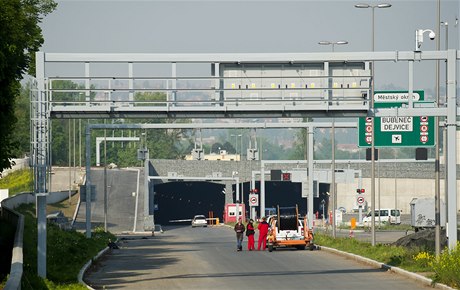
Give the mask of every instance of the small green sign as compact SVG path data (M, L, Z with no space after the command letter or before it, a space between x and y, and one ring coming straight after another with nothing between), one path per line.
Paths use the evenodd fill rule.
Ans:
M413 117L407 117L395 116L393 117L381 117L375 118L374 126L375 128L375 138L374 147L432 147L435 145L434 138L434 117L421 116ZM405 103L409 102L409 95L407 91L376 91L374 94L374 108L389 108L400 107ZM372 118L368 117L359 118L358 134L359 138L358 147L371 147L372 137L372 125L371 127ZM413 103L424 102L424 91L413 91Z

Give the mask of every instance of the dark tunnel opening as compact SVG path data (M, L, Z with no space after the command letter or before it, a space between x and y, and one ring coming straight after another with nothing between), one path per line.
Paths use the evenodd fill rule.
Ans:
M208 216L208 212L212 212L214 217L218 217L222 223L225 203L225 198L224 191L225 185L221 184L203 181L179 181L159 184L154 184L155 199L155 203L158 207L155 211L155 224L171 224L170 221L175 220L191 219L195 215L203 215ZM300 215L305 215L307 211L307 200L301 196L301 183L277 181L266 181L266 195L265 200L266 208L276 208L276 206L287 207L298 205ZM319 183L319 197L314 197L314 214L318 213L318 218L322 218L323 209L322 205L324 202L324 211L327 215L329 202L329 184ZM250 181L243 183L243 201L246 205L247 217L249 217L249 207ZM236 196L236 188L234 184L232 187L234 201ZM260 182L256 181L256 187L260 192ZM259 211L261 207L256 207L257 215L260 217ZM186 224L190 222L182 222L182 224ZM240 185L240 195L241 193L241 183Z

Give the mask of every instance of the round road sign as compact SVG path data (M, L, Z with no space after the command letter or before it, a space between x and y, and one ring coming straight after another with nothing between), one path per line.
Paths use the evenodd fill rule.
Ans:
M251 194L249 198L249 205L252 206L258 206L258 196L253 194Z
M363 205L365 201L364 196L359 196L358 195L357 200L358 205Z

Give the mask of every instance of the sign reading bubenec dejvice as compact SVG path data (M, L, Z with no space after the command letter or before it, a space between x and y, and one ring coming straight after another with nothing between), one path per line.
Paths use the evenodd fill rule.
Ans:
M375 118L375 138L374 147L432 147L435 145L434 134L434 117L420 116L415 117L397 116L379 117ZM406 91L376 91L374 94L374 108L388 108L401 107L409 102L409 93ZM371 147L372 139L372 117L359 118L359 147ZM413 91L413 103L419 103L424 101L424 91Z

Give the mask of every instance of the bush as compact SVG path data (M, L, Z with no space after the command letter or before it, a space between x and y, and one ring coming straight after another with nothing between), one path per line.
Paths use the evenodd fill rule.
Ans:
M33 188L32 170L27 169L20 170L14 171L10 173L6 176L0 180L0 188L9 188L9 195L12 196L19 193L24 192L32 192Z
M396 266L412 272L433 272L433 282L442 283L455 288L460 288L460 243L457 243L457 247L453 251L445 250L437 260L433 253L421 248L408 248L399 246L385 245L379 244L374 247L368 242L363 242L348 238L333 238L329 236L320 234L315 234L315 241L318 245L325 246L366 257L373 260L393 266Z
M455 249L451 251L446 248L437 259L433 257L431 264L432 268L435 273L433 280L456 288L460 288L460 242L457 241L457 245Z
M24 274L22 282L22 289L87 289L77 283L77 277L80 270L86 262L93 258L98 252L106 247L109 239L115 240L115 236L100 229L96 229L91 239L86 238L84 234L74 231L61 231L57 225L47 223L47 279L44 280L37 276L37 224L34 216L35 210L33 205L21 205L17 210L23 214L25 218L24 233Z

